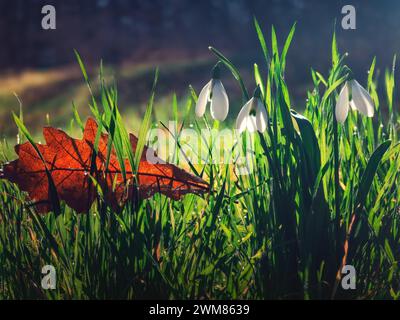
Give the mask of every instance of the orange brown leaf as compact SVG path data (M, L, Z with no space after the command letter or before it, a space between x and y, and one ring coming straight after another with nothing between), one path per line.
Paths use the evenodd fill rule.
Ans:
M44 160L43 162L34 147L28 142L16 146L15 150L19 158L5 165L0 177L8 180L17 184L21 190L28 192L30 199L34 201L39 212L44 213L49 212L52 208L48 177L46 173L47 169L55 185L59 199L78 212L87 212L98 195L92 183L91 175L102 189L104 198L114 207L123 204L136 193L142 199L148 198L159 192L175 200L179 199L187 193L203 194L209 191L209 185L203 180L172 164L162 161L156 154L153 149L145 147L140 161L136 180L128 159L124 161L126 179L123 178L120 165L114 148L110 150L109 160L107 166L108 140L108 134L101 133L96 153L94 147L98 126L94 119L89 118L86 123L82 140L72 138L63 131L50 127L44 127L43 132L46 144L36 144ZM130 133L130 141L133 152L136 152L137 138ZM147 161L148 157L151 157L151 161Z

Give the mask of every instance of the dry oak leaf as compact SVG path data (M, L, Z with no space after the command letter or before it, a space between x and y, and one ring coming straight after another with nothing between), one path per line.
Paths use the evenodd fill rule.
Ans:
M17 184L21 190L28 192L30 198L36 205L38 212L45 213L52 210L49 183L46 171L46 167L50 174L56 188L59 200L64 200L66 204L78 212L87 212L97 196L96 189L93 185L90 175L95 179L102 190L104 199L114 207L121 205L136 193L141 199L149 198L158 192L178 201L186 193L203 194L209 192L209 184L202 179L158 158L153 149L145 147L141 156L136 182L128 159L124 160L126 175L126 181L122 175L120 165L114 148L111 149L107 168L107 156L108 134L101 133L96 153L94 147L98 126L94 119L89 118L86 123L82 140L72 138L63 131L50 127L44 127L43 132L46 144L36 144L45 162L43 162L34 147L28 142L14 147L19 158L5 165L0 173L0 177L8 180ZM130 142L134 153L137 143L137 137L130 133Z

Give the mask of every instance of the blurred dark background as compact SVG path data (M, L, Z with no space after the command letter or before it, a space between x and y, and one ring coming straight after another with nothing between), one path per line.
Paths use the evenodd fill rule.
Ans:
M335 19L340 52L349 52L347 62L361 82L365 83L366 73L374 56L377 56L377 64L381 72L392 63L393 55L400 51L400 1L393 0L343 1L291 0L204 0L200 1L158 0L42 0L0 0L0 134L10 134L9 114L18 104L12 92L17 92L23 102L27 121L33 125L42 125L47 112L59 123L66 122L65 117L70 114L70 107L72 99L85 108L84 102L87 97L73 52L73 47L79 51L91 74L95 74L101 58L110 69L109 73L117 79L122 101L121 105L140 116L143 105L148 96L153 70L156 65L160 66L161 76L158 96L160 104L166 105L171 92L177 92L178 96L184 95L189 84L193 84L197 91L209 78L210 67L215 63L215 57L206 49L210 44L222 51L236 63L243 72L250 90L254 87L251 74L254 61L264 68L261 52L252 21L253 15L259 20L269 44L271 25L275 26L281 46L292 25L297 20L297 29L288 57L286 78L295 104L301 106L310 87L310 67L326 74L330 65L330 48ZM341 7L350 3L356 7L356 30L342 30L341 25ZM41 26L42 15L41 8L47 4L55 5L57 30L43 30ZM223 73L224 81L233 99L238 95L238 89L227 71Z

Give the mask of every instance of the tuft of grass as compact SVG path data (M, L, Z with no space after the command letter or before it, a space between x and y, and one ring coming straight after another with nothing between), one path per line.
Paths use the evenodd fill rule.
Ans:
M255 18L255 27L265 59L265 66L254 65L254 87L259 84L270 119L266 132L253 135L242 134L242 144L236 144L227 152L232 152L241 145L245 151L252 146L255 156L246 164L255 169L248 175L237 175L238 162L228 165L213 163L213 136L202 137L201 143L206 155L206 164L179 163L210 182L212 192L204 197L188 195L178 202L157 194L149 200L132 199L116 213L101 196L88 213L79 215L60 202L57 211L44 216L38 215L24 193L11 183L0 179L0 299L93 299L110 298L133 299L149 298L188 299L286 299L290 298L313 299L347 298L400 299L399 278L400 242L399 179L400 171L399 114L396 110L394 66L385 76L387 109L376 92L378 80L375 74L375 58L371 65L368 79L362 79L374 100L377 116L371 120L351 111L344 125L334 122L334 108L338 90L351 72L338 50L335 35L332 42L332 67L327 75L311 69L314 89L307 93L304 115L297 114L292 108L289 89L284 78L287 52L294 35L295 25L291 29L280 54L277 36L273 28L270 49L259 24ZM99 124L99 132L107 132L111 138L108 150L114 147L120 161L128 156L132 164L137 163L139 153L133 154L118 106L118 92L115 85L106 85L100 68L100 94L95 95L81 58L75 53L91 96L88 106ZM193 128L199 133L203 128L209 132L223 124L211 123L211 119L193 120L192 108L198 97L192 86L186 100L179 101L174 94L171 104L171 117L180 123L171 134L176 144L170 160L185 152L182 129L185 124L194 122ZM242 91L244 101L248 99L247 87L238 70L227 57L215 48L209 48L232 73ZM356 290L341 289L341 268L344 260L356 268ZM41 288L41 267L52 264L57 272L57 288L46 291ZM144 145L151 118L155 91L153 89L139 138L140 146ZM18 127L32 144L33 139L24 125L22 117L14 116ZM9 158L9 145L0 143L1 162ZM73 106L74 123L83 128L78 109ZM382 116L389 111L389 120Z

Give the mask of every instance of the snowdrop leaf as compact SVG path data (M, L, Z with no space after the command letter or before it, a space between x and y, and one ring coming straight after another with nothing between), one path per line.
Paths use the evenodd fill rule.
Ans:
M320 150L317 138L315 132L311 123L307 118L299 114L292 110L291 113L297 124L299 128L302 142L305 152L307 160L307 163L310 168L309 172L312 174L312 178L314 181L317 175L320 170L321 164L321 157Z
M356 202L356 208L361 205L364 205L367 195L371 187L374 178L377 172L378 166L386 152L391 144L391 140L387 140L377 147L378 148L374 151L369 160L366 168L362 176L357 195Z

